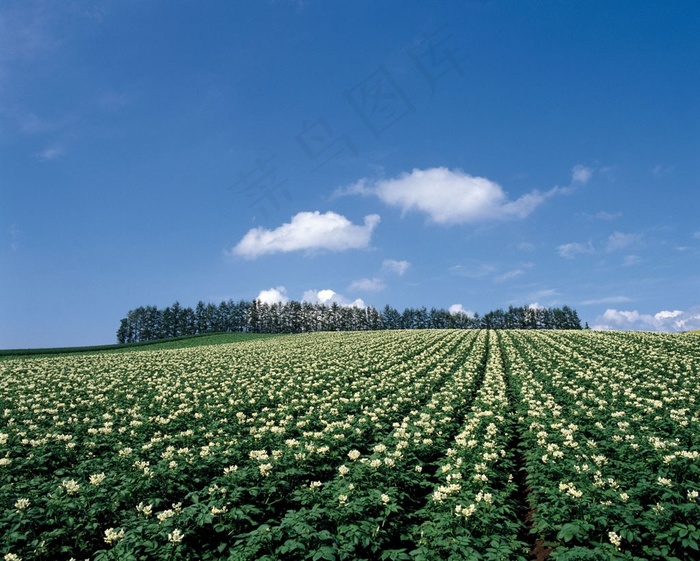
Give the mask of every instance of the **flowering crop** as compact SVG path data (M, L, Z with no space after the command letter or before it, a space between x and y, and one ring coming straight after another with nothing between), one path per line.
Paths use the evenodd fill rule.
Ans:
M535 542L555 548L553 559L583 558L583 550L599 552L607 559L696 559L700 537L700 409L695 398L700 378L700 336L583 332L423 331L318 333L204 347L3 359L0 363L0 556L9 559L417 559L524 559Z
M639 559L696 559L699 555L700 531L694 523L700 519L700 507L694 499L700 484L700 411L695 398L700 378L698 337L688 336L606 333L531 333L508 332L501 335L522 422L521 427L533 534L556 548L556 559L584 558L582 549L601 551L604 558Z

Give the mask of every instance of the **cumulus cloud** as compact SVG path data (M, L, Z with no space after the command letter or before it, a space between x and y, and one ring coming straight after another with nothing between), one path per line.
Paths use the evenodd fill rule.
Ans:
M612 252L628 248L631 245L638 241L642 236L638 234L627 234L616 231L608 237L605 246L605 252Z
M597 318L594 329L613 330L638 330L672 332L694 330L700 329L700 305L686 311L678 310L663 310L653 314L647 314L641 313L637 310L618 310L610 308Z
M580 243L569 243L560 245L556 248L560 256L565 258L572 259L580 255L591 254L595 251L591 241L589 240L586 244Z
M389 259L383 261L382 266L383 271L392 273L401 276L407 271L410 266L410 262L403 260L397 260Z
M593 172L592 168L581 165L577 165L572 168L572 184L587 184L591 177Z
M309 251L320 250L341 251L368 247L373 231L380 221L380 217L375 214L365 216L363 225L355 225L345 217L330 211L323 214L315 210L315 212L301 212L292 217L290 222L271 230L260 227L249 230L246 234L230 253L252 259L262 255L304 250Z
M392 275L402 276L407 271L410 266L409 261L401 260L388 259L383 261L379 275L369 278L368 277L355 280L349 285L349 290L354 291L376 292L386 289L386 284L387 276Z
M289 301L289 299L286 293L286 288L283 286L278 286L278 287L265 290L261 290L256 299L261 302L266 304L285 303Z
M382 290L386 287L380 278L375 277L373 278L364 278L353 281L349 286L349 290L354 291L358 291L377 292Z
M465 314L470 317L474 317L475 313L473 311L465 309L462 304L453 304L448 309L449 313L454 315L461 314Z
M443 167L422 170L417 169L393 179L380 180L372 183L365 179L343 190L341 194L351 194L374 195L387 204L401 209L403 213L415 210L426 214L431 221L441 225L476 223L492 220L500 220L516 218L522 219L529 215L548 198L566 190L556 187L544 193L536 190L511 201L500 185L486 178L473 176L458 170L453 170Z
M334 302L341 306L348 307L354 307L365 308L366 306L362 299L356 299L352 301L337 293L331 289L327 289L317 290L314 289L305 291L302 297L302 301L317 304L332 305Z

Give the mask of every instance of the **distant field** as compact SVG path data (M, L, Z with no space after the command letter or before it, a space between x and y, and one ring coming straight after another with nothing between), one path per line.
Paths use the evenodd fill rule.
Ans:
M112 351L126 351L146 349L150 350L182 348L248 341L258 339L279 336L268 334L242 333L219 333L180 337L135 343L102 345L97 346L67 347L27 349L18 349L0 350L0 358L10 356L55 355L71 353L86 353Z
M0 363L0 556L6 559L175 560L520 560L699 559L700 533L700 336L582 331L423 331L324 333L258 338L224 335L161 343L131 350L6 357Z

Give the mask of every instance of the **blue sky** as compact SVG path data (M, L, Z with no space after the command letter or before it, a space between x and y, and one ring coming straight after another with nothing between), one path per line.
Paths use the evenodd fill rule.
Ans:
M242 1L62 2L9 0L0 5L0 348L114 343L120 318L137 306L247 299L290 299L402 307L432 306L481 312L512 305L573 306L592 327L676 331L700 327L700 5L694 2L398 2Z

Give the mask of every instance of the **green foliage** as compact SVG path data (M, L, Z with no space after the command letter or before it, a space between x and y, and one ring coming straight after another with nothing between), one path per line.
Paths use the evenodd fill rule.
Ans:
M122 560L465 560L527 560L534 543L553 546L552 560L644 559L687 560L700 556L700 407L695 396L700 379L700 341L696 337L629 333L427 330L311 334L200 346L129 351L4 358L0 370L0 558Z

